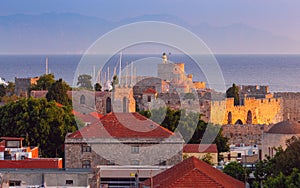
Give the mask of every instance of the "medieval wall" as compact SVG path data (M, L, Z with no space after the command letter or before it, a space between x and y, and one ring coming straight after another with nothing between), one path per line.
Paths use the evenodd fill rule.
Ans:
M245 98L243 105L235 106L233 98L229 98L224 101L216 101L211 103L211 122L218 124L238 124L236 123L243 124L273 124L282 121L282 114L283 116L282 107L282 99L278 98L257 99L251 98Z
M290 120L299 121L300 119L300 93L284 92L286 93L275 93L274 96L277 97L281 97L283 101L283 106L282 104L283 112L283 120Z
M272 125L255 125L251 124L243 125L231 125L227 124L222 126L222 134L229 139L228 143L231 145L240 144L244 144L245 146L254 145L261 145L262 143L262 138L264 131L268 131Z

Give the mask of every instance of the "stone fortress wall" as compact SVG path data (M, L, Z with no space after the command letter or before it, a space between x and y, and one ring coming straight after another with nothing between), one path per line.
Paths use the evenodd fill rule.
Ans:
M184 63L173 64L168 62L167 58L164 54L162 63L158 65L158 78L150 77L145 77L137 82L129 85L116 85L114 92L105 91L101 92L85 91L73 91L73 102L78 111L86 114L95 111L104 115L112 111L119 112L134 112L136 109L141 110L149 110L155 107L169 107L173 109L191 109L202 114L202 118L204 121L222 125L229 124L273 124L285 120L300 120L300 93L277 93L273 94L269 92L268 86L252 86L254 85L239 86L240 105L235 106L233 98L225 98L224 95L216 92L211 89L205 87L205 82L192 81L193 75L184 73ZM23 80L18 78L16 81L16 90L27 90L21 87L29 84L37 79L27 79ZM149 88L154 90L157 93L144 93ZM190 96L196 94L199 96L193 97ZM189 94L189 97L185 97L185 94Z
M265 99L245 98L243 104L243 105L234 106L234 98L228 98L224 101L211 102L211 113L218 117L222 117L223 113L223 119L212 119L211 122L218 124L273 124L282 121L283 117L282 108L282 98L263 98Z
M282 106L283 116L283 120L288 120L299 121L300 119L300 93L290 92L284 92L280 93L274 93L275 98L276 97L280 97L282 100Z

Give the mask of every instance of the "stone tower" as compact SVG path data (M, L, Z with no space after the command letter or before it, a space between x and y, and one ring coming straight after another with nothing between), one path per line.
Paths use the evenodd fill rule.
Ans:
M120 86L117 85L112 92L112 111L115 112L135 112L136 110L136 104L135 100L133 96L133 89L132 87Z

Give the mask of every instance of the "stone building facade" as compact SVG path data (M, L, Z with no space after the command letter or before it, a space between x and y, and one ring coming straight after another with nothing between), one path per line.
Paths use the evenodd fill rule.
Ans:
M295 138L300 138L300 124L298 121L294 121L288 120L290 121L283 121L276 124L271 127L268 131L264 132L263 136L262 147L262 155L263 159L266 155L273 157L276 153L276 149L280 146L285 150L287 146L286 145L286 141L294 137Z
M27 97L28 95L29 89L32 84L36 84L39 79L39 77L29 78L19 78L15 77L15 94L18 96Z
M66 168L95 168L99 165L174 165L182 160L182 155L183 139L174 133L169 131L150 120L136 113L111 113L102 117L99 122L91 124L67 136L65 142L65 164Z
M182 150L184 141L181 136L169 131L152 121L137 113L110 113L100 118L99 121L88 125L73 133L66 136L65 143L65 168L70 169L88 168L92 170L93 176L89 181L93 186L97 184L99 166L123 166L128 170L133 167L137 169L147 166L156 166L156 171L158 168L157 166L172 166L182 161ZM110 179L116 178L115 174L111 174Z
M279 97L282 98L283 119L284 121L289 120L296 121L300 120L300 93L288 92L284 92L286 93L274 93L275 97Z
M136 105L135 100L133 97L133 91L132 87L122 87L116 86L113 91L97 91L83 90L79 90L71 91L69 95L72 99L73 105L74 110L83 114L88 114L95 111L99 113L104 115L109 113L113 111L114 112L136 112Z

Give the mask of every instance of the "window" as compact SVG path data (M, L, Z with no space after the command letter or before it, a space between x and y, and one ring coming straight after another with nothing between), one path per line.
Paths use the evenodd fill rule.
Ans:
M131 165L139 165L139 160L132 160L131 163Z
M241 153L238 153L237 157L240 158L241 158Z
M10 140L5 142L6 143L6 147L9 148L20 148L21 146L20 141L14 141Z
M115 165L115 162L113 160L109 160L107 163L107 165L111 165L111 166Z
M81 95L80 100L80 104L85 104L85 96L83 95Z
M87 145L83 145L82 148L82 153L85 152L91 152L91 147Z
M73 185L73 180L66 180L66 185Z
M161 166L165 166L166 165L166 161L164 160L160 160L159 165Z
M112 110L111 99L109 96L106 100L106 113L110 113Z
M131 153L139 153L139 146L132 146L131 149Z
M82 162L82 168L91 168L91 161L87 160L86 160Z
M147 102L151 102L151 96L147 96Z
M21 186L21 181L17 180L19 181L14 180L10 180L9 182L9 186Z

